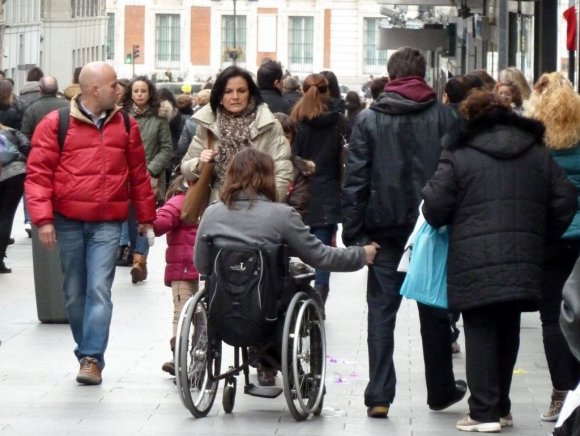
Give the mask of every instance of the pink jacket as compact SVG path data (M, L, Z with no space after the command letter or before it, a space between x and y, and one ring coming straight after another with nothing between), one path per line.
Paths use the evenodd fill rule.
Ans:
M198 280L199 274L193 263L193 252L198 226L183 223L180 218L180 214L185 198L185 193L180 193L169 199L162 207L157 210L157 216L153 224L154 226L155 235L159 236L167 233L166 265L164 281L166 286L171 286L172 281L181 281Z

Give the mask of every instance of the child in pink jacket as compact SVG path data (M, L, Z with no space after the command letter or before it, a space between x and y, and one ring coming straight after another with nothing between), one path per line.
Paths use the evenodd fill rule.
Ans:
M187 224L181 220L180 216L188 186L183 176L178 176L167 192L167 202L157 210L157 216L153 224L155 235L160 236L167 233L166 265L164 283L172 288L174 310L173 314L173 334L169 344L173 354L175 349L176 335L179 317L182 309L188 299L198 291L199 275L193 263L193 257L194 245L198 228L197 224ZM162 370L175 376L174 360L162 364Z

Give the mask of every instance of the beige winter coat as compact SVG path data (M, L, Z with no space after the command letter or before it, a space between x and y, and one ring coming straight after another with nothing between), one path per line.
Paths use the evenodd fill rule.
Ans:
M275 174L278 199L284 199L287 194L293 171L290 146L283 133L282 127L265 104L258 105L256 118L250 127L252 145L257 149L271 155L275 164ZM213 134L213 149L217 150L220 144L219 129L216 120L216 116L211 109L210 105L207 105L193 115L193 119L199 126L186 154L182 160L181 169L183 175L189 180L196 180L199 176L197 167L202 150L207 147L208 128ZM210 204L218 200L220 184L218 179L214 176Z

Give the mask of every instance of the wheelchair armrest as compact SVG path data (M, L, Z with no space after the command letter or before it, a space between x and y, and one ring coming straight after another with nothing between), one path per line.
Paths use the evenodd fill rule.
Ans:
M290 258L289 269L290 275L294 282L299 283L305 283L309 282L314 279L314 269L308 265L302 262L296 258Z

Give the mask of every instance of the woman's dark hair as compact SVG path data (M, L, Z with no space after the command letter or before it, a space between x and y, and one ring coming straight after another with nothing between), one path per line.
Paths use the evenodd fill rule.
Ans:
M33 66L27 71L27 75L26 80L29 81L39 81L44 75L44 74L41 68L37 66Z
M373 79L370 85L370 89L371 95L375 101L384 90L389 81L388 77L384 76L382 77Z
M178 107L177 102L174 95L169 89L165 88L162 88L157 90L159 97L160 101L167 101L171 104L173 108L177 108Z
M319 73L326 78L328 84L328 88L330 97L335 98L341 98L341 94L337 77L331 70L326 70Z
M210 105L213 112L216 113L224 94L228 80L235 77L242 77L246 81L251 99L255 99L256 105L262 104L263 100L259 90L250 73L246 70L234 65L231 65L223 70L218 76L211 90L210 99Z
M303 83L303 95L294 106L291 113L291 117L295 123L305 119L310 120L316 118L322 113L328 110L329 102L329 90L328 81L323 74L310 74L305 79Z
M425 78L426 72L426 62L425 58L419 50L408 47L402 47L395 51L390 57L387 63L387 70L390 80L414 76Z
M479 118L483 116L490 115L508 114L512 111L511 107L502 96L494 92L480 90L474 89L462 103L460 104L459 109L461 113L466 119L471 120Z
M81 70L82 70L82 66L78 66L80 67L76 67L73 72L73 79L72 83L77 84L79 83L79 79Z
M223 203L230 209L234 209L234 203L240 193L245 193L249 198L251 207L253 201L257 195L263 195L272 201L277 201L277 195L274 171L274 163L271 156L252 147L246 147L235 155L228 166L224 182L221 189L220 196Z
M133 104L132 95L132 89L134 84L139 81L147 83L149 94L149 99L148 104L151 110L154 115L158 115L160 105L160 101L158 93L156 88L152 81L145 75L140 75L142 76L137 76L131 80L125 89L121 98L120 105L126 109L126 110L130 110Z
M285 135L290 134L294 139L296 136L296 124L288 114L281 112L277 112L273 114L275 118L279 121L281 125Z
M13 86L11 82L7 80L0 80L0 107L5 108L11 106L11 101L13 90Z

